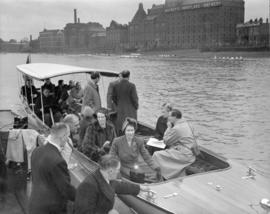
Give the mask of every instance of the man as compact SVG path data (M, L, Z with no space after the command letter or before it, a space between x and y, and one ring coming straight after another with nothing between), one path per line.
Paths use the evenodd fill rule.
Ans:
M121 73L122 77L121 79L118 83L117 82L113 88L113 93L112 97L113 101L116 105L117 116L116 125L116 131L118 135L120 134L122 125L126 117L130 117L136 119L137 121L138 100L138 98L135 84L129 82L130 72L131 71L125 70Z
M75 203L75 214L93 214L106 214L119 213L113 209L115 198L115 193L120 194L129 194L136 195L141 191L149 191L149 189L136 184L125 182L117 181L116 179L119 173L120 169L120 161L115 157L110 155L106 155L101 158L100 163L100 169L97 169L87 177L85 179L77 188Z
M42 92L45 88L49 90L49 95L55 96L55 86L52 82L51 84L51 81L50 78L46 79L44 85L42 86L41 87Z
M58 84L55 88L56 99L57 103L59 103L61 106L63 102L66 101L69 95L68 92L68 88L69 86L63 83L65 82L62 80L58 80Z
M44 116L44 122L50 127L52 124L52 117L51 119L52 115L55 122L61 121L60 120L60 119L62 116L56 103L54 96L50 95L50 93L49 89L45 88L44 88L42 92L43 96L42 97L42 102L41 100L41 96L37 98L35 105L35 112L42 120L42 108L43 106Z
M95 111L101 108L101 101L99 92L98 83L100 79L100 75L99 72L95 72L91 74L91 79L87 84L84 90L82 106L82 110L83 110L85 106L89 106Z
M31 79L27 79L26 78L25 85L21 87L21 93L25 98L26 96L28 104L30 104L34 103L39 94L37 90L33 84Z
M69 114L64 117L63 121L67 126L68 124L68 126L70 130L70 139L72 140L72 144L76 147L77 147L77 143L79 139L77 138L80 136L78 136L80 125L79 117L77 115L73 114Z
M32 155L31 161L32 167L32 190L29 201L29 214L62 214L66 213L67 209L66 207L68 200L74 201L75 197L75 189L70 183L70 176L68 170L66 161L62 158L61 151L65 145L68 139L68 129L66 125L62 123L57 123L52 126L49 140L47 139L48 143L39 147L35 149Z
M121 80L122 76L122 75L120 72L119 75L118 79L116 79L116 80L109 83L107 94L107 109L110 111L114 111L116 110L115 103L113 101L112 97L113 93L113 89L116 84Z
M195 156L191 149L197 145L192 131L187 121L182 118L182 113L176 109L172 109L169 113L167 128L164 134L163 140L166 145L168 149L160 151L155 152L152 157L155 162L159 165L161 169L161 173L164 178L167 179L178 177L181 173L182 169L189 165L195 161Z

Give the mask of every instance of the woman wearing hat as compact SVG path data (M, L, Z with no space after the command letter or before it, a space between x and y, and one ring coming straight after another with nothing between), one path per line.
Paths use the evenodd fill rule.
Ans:
M130 118L126 118L124 122L122 127L122 131L124 135L120 137L114 139L110 150L110 154L116 156L120 159L121 165L121 169L120 169L122 176L129 177L131 171L138 170L138 168L146 169L150 176L155 171L158 179L160 179L160 170L159 166L155 164L147 150L144 145L144 140L135 136L135 132L137 127L137 123L135 119ZM143 170L146 175L147 177L147 171ZM144 167L147 163L148 167ZM141 161L140 155L143 159Z

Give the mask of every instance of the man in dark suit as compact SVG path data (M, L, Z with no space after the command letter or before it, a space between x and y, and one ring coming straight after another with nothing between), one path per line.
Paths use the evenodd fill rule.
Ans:
M138 98L135 84L129 82L130 72L131 71L125 70L120 73L122 77L120 81L114 85L113 90L112 100L116 105L117 116L116 125L116 130L118 135L120 135L122 125L126 117L130 117L135 119L137 120L138 100Z
M29 201L29 214L62 214L66 213L67 209L67 204L68 200L74 201L75 197L75 189L70 183L70 177L67 166L66 162L63 158L60 152L68 140L69 132L66 125L62 123L56 123L51 129L51 133L47 144L39 147L35 149L32 155L31 161L32 167L32 190Z
M75 202L74 206L75 210L75 214L118 214L118 212L113 209L115 198L115 193L120 194L128 194L137 195L140 191L149 191L149 188L128 182L123 182L115 180L120 170L120 163L119 159L113 156L109 155L101 156L100 165L100 169L97 168L94 172L88 175L83 182L79 185L77 189Z

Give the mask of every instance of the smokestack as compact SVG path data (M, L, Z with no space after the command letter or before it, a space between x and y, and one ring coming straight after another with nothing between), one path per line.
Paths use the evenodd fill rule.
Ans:
M32 35L30 35L30 43L32 40Z
M76 25L77 21L77 11L78 10L74 9L74 22Z
M80 23L80 18L78 18L78 23Z

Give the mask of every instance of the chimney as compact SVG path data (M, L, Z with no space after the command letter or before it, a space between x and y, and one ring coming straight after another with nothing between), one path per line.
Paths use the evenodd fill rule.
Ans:
M30 35L30 43L32 40L32 35Z
M74 9L74 22L76 25L77 21L77 11L78 10Z
M78 23L80 23L80 18L78 18Z

